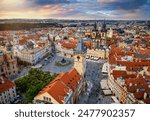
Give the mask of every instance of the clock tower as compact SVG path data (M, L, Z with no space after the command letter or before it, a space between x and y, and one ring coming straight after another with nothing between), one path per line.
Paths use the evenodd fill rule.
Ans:
M84 53L75 53L74 58L74 67L83 78L84 78L85 73L86 69L86 58Z

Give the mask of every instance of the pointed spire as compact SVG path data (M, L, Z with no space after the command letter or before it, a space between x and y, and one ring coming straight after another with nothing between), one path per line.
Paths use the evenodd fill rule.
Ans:
M105 18L102 25L102 27L101 31L104 32L108 31L106 29L106 25Z
M96 20L94 26L94 31L98 31L98 22Z

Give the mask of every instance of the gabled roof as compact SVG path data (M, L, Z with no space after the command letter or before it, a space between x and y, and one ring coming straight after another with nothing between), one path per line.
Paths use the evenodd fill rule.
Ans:
M15 83L9 80L6 80L5 78L4 83L0 83L0 93L1 93L10 89L11 89L11 88L16 86ZM1 81L1 80L0 79L0 81Z
M129 85L130 83L135 84L145 84L145 82L144 78L129 78L131 79L126 79L125 81L126 85Z
M19 40L19 44L22 45L26 44L28 40L23 38L24 39Z
M62 47L69 49L73 49L77 47L77 43L76 42L72 42L68 41L70 42L64 42L62 43Z
M64 80L64 83L70 88L74 91L77 89L78 84L81 79L81 77L75 68L73 69L68 73L67 78L69 79Z
M135 92L134 95L135 98L141 100L144 98L144 91L138 91L140 92Z
M40 91L38 95L40 95L47 92L49 94L58 102L61 104L64 103L64 97L67 96L68 96L69 92L70 89L74 91L77 89L79 81L81 80L81 77L75 68L70 71L65 73L60 74L51 82L44 88Z
M110 55L109 58L109 63L112 64L116 64L117 60L115 56L116 55Z
M140 49L138 50L139 54L150 54L150 49Z
M122 78L126 77L127 74L126 71L120 70L113 70L112 74L115 79L117 79L119 77L124 77Z
M112 48L111 53L112 54L121 55L125 55L125 53L123 47L114 47L116 48Z
M143 100L145 102L143 103L150 104L150 98L147 98Z

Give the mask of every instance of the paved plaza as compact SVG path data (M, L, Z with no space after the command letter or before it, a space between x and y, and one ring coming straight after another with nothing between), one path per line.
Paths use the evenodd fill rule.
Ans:
M57 73L58 74L63 72L67 72L73 68L73 59L72 58L61 57L57 55L55 55L55 56L52 60L51 58L51 62L42 67L42 70L48 72L53 73ZM70 65L62 66L57 66L55 63L62 60L64 58L64 59L69 61L72 63Z

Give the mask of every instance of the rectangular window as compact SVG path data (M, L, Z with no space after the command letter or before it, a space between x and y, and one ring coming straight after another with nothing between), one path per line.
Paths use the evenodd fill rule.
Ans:
M13 98L14 97L17 95L13 94Z
M51 99L49 97L49 102L51 102Z
M44 95L44 98L43 96L45 102L46 98Z

